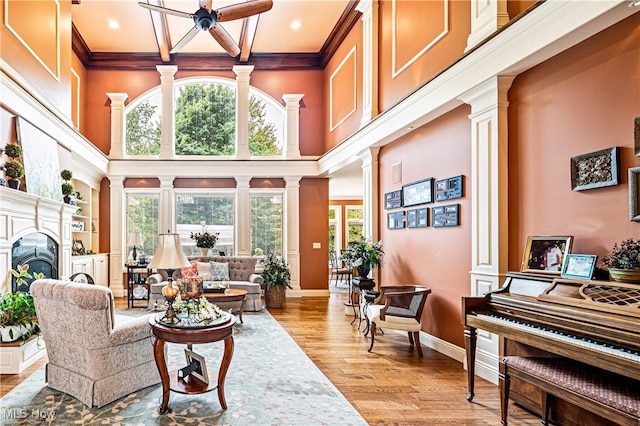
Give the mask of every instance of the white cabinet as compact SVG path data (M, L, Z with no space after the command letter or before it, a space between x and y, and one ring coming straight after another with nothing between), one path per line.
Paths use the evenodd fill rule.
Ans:
M71 273L74 274L80 272L86 273L92 277L96 285L108 287L109 283L108 277L109 265L109 259L108 254L95 254L97 255L72 256L71 263Z
M93 276L93 262L90 256L72 256L71 265L71 275L82 272Z

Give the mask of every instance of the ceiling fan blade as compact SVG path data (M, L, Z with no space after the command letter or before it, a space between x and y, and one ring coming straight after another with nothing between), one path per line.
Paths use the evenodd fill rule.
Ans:
M168 14L176 16L189 18L193 18L193 14L175 10L162 7L142 2L137 2L141 7L156 11L162 13Z
M222 28L218 23L209 29L209 32L212 36L230 56L234 57L239 56L240 50L237 44L224 28Z
M199 4L200 8L206 9L209 12L211 12L212 8L212 0L199 0Z
M177 52L180 50L187 44L201 31L199 27L198 26L194 26L179 42L174 45L169 53L172 54Z
M228 21L243 18L265 12L271 9L273 5L273 0L254 0L241 3L220 8L221 9L216 10L217 17L216 21L220 22Z

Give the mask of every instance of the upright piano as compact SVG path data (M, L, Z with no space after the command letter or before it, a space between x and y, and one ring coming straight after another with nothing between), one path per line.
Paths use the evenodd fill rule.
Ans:
M499 357L510 355L562 357L622 375L640 381L640 285L606 281L561 279L539 274L529 274L510 272L500 289L478 297L462 297L462 321L465 327L465 341L468 366L468 401L472 401L474 394L475 360L477 328L499 335ZM511 399L536 413L540 413L541 396L536 394L537 390L523 382L512 384ZM580 411L575 407L562 407L563 402L557 401L556 416L571 418L571 410Z

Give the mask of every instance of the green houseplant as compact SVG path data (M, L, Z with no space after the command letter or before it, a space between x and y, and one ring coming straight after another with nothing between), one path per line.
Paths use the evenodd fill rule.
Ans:
M261 274L263 278L265 287L265 301L268 308L282 308L286 297L286 288L291 289L290 280L291 278L289 266L285 260L280 256L275 255L275 253L271 252L264 258L264 268Z
M75 189L73 185L70 181L73 176L72 171L67 169L63 169L61 173L61 178L65 181L62 185L62 193L64 196L64 203L76 205L77 203L74 202L75 197L71 196L75 194Z
M370 239L366 239L350 244L344 254L342 254L341 259L346 261L351 267L357 267L359 277L366 277L372 268L378 268L382 267L383 253L381 240L373 244Z
M37 320L35 307L32 296L27 293L19 291L15 293L10 292L4 295L0 302L0 334L2 337L2 341L14 341L21 337L25 340L32 335L39 331ZM27 284L26 279L39 279L45 276L41 273L36 273L32 274L28 272L29 264L18 266L17 270L13 269L9 271L12 276L16 278L16 282L18 286Z
M640 241L633 238L629 238L618 243L614 243L612 250L603 257L602 262L608 268L610 276L616 281L638 283L640 282Z

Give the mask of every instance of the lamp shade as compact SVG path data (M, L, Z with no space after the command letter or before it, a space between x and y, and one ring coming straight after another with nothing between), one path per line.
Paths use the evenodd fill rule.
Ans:
M174 269L191 266L190 263L184 254L180 242L180 234L159 234L157 248L151 262L148 267L152 269Z
M141 247L143 243L142 236L140 232L131 232L129 235L128 245L134 247Z

